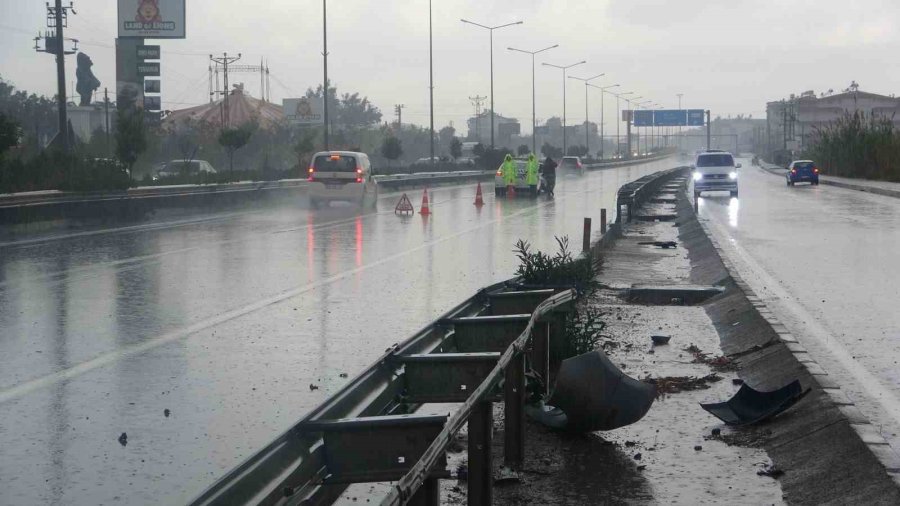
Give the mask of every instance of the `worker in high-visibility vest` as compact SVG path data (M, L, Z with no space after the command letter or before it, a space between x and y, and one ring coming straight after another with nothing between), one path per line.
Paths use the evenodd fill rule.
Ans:
M526 184L529 185L532 195L536 197L537 193L538 175L539 163L533 153L529 153L526 165Z
M511 155L507 154L501 167L501 175L507 187L507 192L514 192L517 176L517 166Z

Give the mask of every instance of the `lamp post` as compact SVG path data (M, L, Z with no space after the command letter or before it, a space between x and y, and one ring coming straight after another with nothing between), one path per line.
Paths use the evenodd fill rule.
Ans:
M635 106L640 109L646 109L648 105L652 103L649 99L644 101L640 102L635 101ZM640 144L641 136L642 135L638 134L638 155L640 156L644 153L641 151ZM644 142L645 150L649 150L649 143L646 135L644 135ZM653 126L651 121L650 130L650 141L652 141L653 131ZM640 96L636 98L641 98Z
M678 139L677 144L680 152L682 131L684 130L682 128L679 124L678 131ZM682 107L682 103L683 93L678 93L676 95L678 99L678 109L683 111Z
M532 63L532 103L533 109L532 134L533 140L532 153L537 153L536 146L536 106L535 83L535 55L548 50L558 47L558 44L557 44L535 51L531 51L510 47L508 47L508 50L515 51L531 55Z
M562 66L551 64L544 62L542 65L560 69L563 73L563 116L562 120L563 132L563 156L567 155L566 116L566 72L569 68L586 63L586 59L569 65Z
M629 91L630 92L622 92L615 95L616 97L617 110L616 117L616 139L617 137L616 153L618 156L621 142L620 129L621 120L620 109L620 98L625 95L628 95L634 93Z
M495 109L494 106L494 94L493 71L493 32L494 30L510 26L524 24L520 21L494 26L488 26L473 22L465 19L461 19L462 22L486 29L490 32L490 84L491 114L490 118L491 134L491 149L493 150L495 145L494 124Z
M323 74L324 83L323 86L323 109L324 131L324 147L327 152L330 148L329 141L329 125L328 96L328 87L329 89L327 58L328 54L327 47L327 0L323 0ZM226 98L228 93L227 84L226 86Z
M585 155L587 156L590 154L589 139L588 99L588 86L590 81L596 79L605 75L605 73L602 73L589 78L581 78L573 76L568 77L574 79L581 81L585 83L585 128L586 142L585 146L587 151ZM602 138L601 143L602 145Z
M616 84L604 87L589 84L588 86L594 87L601 90L601 111L600 134L601 143L600 150L600 155L601 161L604 157L604 98L605 90L617 87L621 85Z

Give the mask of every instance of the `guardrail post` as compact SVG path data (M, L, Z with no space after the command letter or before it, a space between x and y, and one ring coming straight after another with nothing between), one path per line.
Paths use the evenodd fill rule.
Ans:
M606 234L607 232L607 211L605 208L601 208L601 234Z
M515 356L505 370L504 395L505 404L504 411L504 462L507 467L516 470L521 470L524 460L524 417L525 391L525 355L522 353Z
M410 501L406 504L409 506L438 506L440 503L440 491L439 480L436 478L427 478L422 485L410 499Z
M532 336L532 355L531 360L534 371L541 379L543 383L542 395L546 395L549 391L549 341L550 337L549 326L549 322L539 322L534 328Z
M493 471L492 466L492 441L493 415L491 402L480 402L474 406L468 421L468 487L467 496L469 506L490 506L492 502Z
M583 253L590 253L591 223L592 219L586 216L584 219L583 244Z

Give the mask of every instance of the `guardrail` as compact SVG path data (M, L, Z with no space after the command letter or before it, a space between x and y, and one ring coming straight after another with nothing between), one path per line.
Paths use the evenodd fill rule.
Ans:
M584 163L585 167L590 170L610 168L639 164L664 159L673 155L676 153L666 153L666 154L644 157L628 159L623 159L611 161L603 161L590 164Z
M492 484L491 459L492 403L500 398L496 390L501 378L505 378L502 396L506 411L505 460L513 467L521 466L524 449L524 414L526 351L531 340L530 361L537 374L547 379L550 336L562 331L569 303L574 299L574 291L548 289L519 291L503 282L485 288L406 341L391 348L360 375L265 448L245 461L192 501L192 505L257 504L330 504L352 483L398 481L384 500L385 504L413 503L434 505L439 502L438 479L451 477L446 468L446 451L454 435L469 422L469 468L468 481L470 504L490 504ZM423 404L432 402L462 402L451 417L413 414Z
M644 204L649 196L656 192L659 186L670 176L677 173L690 171L690 166L680 166L675 168L650 174L628 183L619 188L617 195L617 210L616 223L620 223L624 214L626 222L631 222L634 209Z

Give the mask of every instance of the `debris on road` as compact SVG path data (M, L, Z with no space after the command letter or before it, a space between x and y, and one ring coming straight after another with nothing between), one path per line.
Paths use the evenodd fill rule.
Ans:
M654 345L667 345L669 342L672 336L660 335L653 335L652 334L651 339L652 340Z
M668 394L672 394L684 391L689 391L705 389L709 388L710 383L721 381L722 377L714 373L702 377L686 376L677 376L653 378L653 377L645 377L642 381L655 385L656 389L657 398L662 397Z
M170 409L166 408L165 410L164 408L164 415L167 419L171 414L171 413Z
M803 390L798 380L794 381L777 390L766 392L757 391L747 385L743 384L736 394L726 402L701 404L701 407L727 424L732 425L746 425L760 422L781 413L792 406L806 395L810 390Z
M756 475L763 476L767 476L773 478L777 478L784 475L784 471L776 466L775 464L766 464L763 469L759 470Z
M128 433L124 432L119 436L118 441L123 447L127 445L128 439L127 434Z

